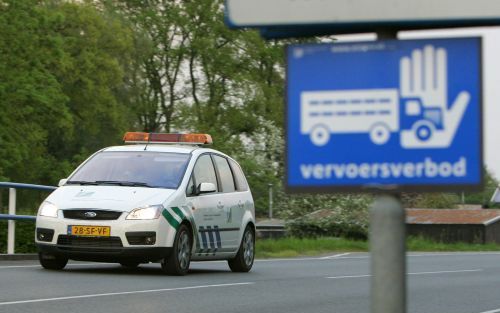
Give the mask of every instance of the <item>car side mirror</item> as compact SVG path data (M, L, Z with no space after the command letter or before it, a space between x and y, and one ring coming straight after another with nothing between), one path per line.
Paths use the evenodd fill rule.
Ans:
M68 179L67 178L63 178L62 180L61 178L58 184L59 187L65 185Z
M198 194L202 194L216 192L216 188L215 184L211 183L200 183L198 187Z

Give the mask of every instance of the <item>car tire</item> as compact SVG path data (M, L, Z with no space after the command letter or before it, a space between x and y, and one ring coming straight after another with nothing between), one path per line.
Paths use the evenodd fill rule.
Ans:
M66 265L68 261L68 258L61 257L42 253L39 253L39 261L42 267L46 269L53 270L59 270L63 269Z
M192 242L193 242L191 233L189 228L185 224L181 224L176 234L174 241L173 249L172 253L161 261L161 265L163 272L169 275L182 276L187 274L189 268L191 257Z
M243 235L237 255L232 259L228 260L228 264L230 268L233 272L248 272L252 267L254 262L255 252L255 233L251 226L247 226Z

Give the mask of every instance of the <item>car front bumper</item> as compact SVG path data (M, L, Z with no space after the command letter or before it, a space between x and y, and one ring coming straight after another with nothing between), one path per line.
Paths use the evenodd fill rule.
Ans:
M68 219L60 217L56 218L37 216L35 241L42 257L58 256L75 260L105 262L154 262L167 257L172 249L171 238L175 237L175 230L162 218L151 220L125 220L124 216L116 220L103 220L97 221ZM73 225L100 226L110 227L109 236L79 236L69 234L69 228ZM155 238L147 244L141 241L147 237ZM45 237L40 237L40 232L44 233Z
M142 263L158 261L170 255L172 248L166 247L108 247L104 248L96 247L83 247L67 245L54 245L37 243L38 252L44 257L48 258L55 257L62 257L74 260L86 261L105 262L117 263L124 262L133 262Z

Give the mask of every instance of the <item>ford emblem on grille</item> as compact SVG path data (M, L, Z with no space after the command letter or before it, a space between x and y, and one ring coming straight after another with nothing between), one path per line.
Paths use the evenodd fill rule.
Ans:
M85 217L89 218L93 218L97 216L97 213L90 211L89 212L85 212L84 215Z

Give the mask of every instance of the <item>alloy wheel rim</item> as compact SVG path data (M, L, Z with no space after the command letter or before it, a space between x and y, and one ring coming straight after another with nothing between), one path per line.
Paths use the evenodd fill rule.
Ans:
M182 232L179 239L178 250L178 256L179 264L182 269L186 269L188 265L190 257L189 254L189 238L187 233L186 232Z
M244 260L246 265L249 266L253 263L254 253L253 235L249 230L245 235L244 241L243 244L243 252Z

